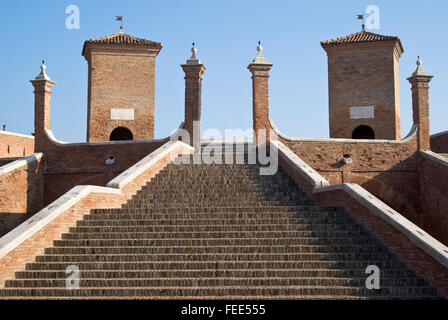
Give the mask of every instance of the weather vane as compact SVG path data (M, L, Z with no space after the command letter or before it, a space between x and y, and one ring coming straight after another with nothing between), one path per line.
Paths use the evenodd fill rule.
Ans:
M358 20L362 20L362 31L366 31L365 30L364 15L362 14L358 14L357 17Z
M123 33L123 16L116 16L116 21L120 21L121 23L120 29L120 33Z

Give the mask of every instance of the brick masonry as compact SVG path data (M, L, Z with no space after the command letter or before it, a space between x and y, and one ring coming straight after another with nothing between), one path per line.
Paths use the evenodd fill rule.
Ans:
M98 43L89 43L84 47L83 54L88 63L88 124L87 141L109 141L111 132L118 127L124 127L132 132L134 140L149 139L154 139L155 90L155 75L156 57L162 45L154 45L153 47L133 45L122 45ZM111 109L133 109L134 115L134 120L111 120Z
M344 207L355 219L359 223L373 233L377 239L385 245L418 273L418 275L426 279L437 286L437 288L446 294L448 291L448 269L418 247L406 237L407 236L382 219L372 213L370 209L361 204L357 199L355 199L342 189L332 190L321 192L317 192L313 185L306 179L286 161L280 157L279 163L288 173L319 205L338 206Z
M5 280L13 278L16 271L24 270L25 264L34 261L35 256L39 255L44 253L44 249L52 245L54 240L61 239L62 234L68 232L70 227L74 227L77 221L81 219L84 215L89 213L91 209L110 208L119 208L160 171L174 159L179 154L190 153L180 146L171 152L162 157L154 164L123 187L122 186L120 195L108 193L90 193L46 225L4 256L0 258L0 287L3 287Z
M441 161L431 156L421 156L422 178L422 182L424 193L422 198L423 206L425 212L421 227L426 230L430 230L432 235L445 244L448 244L448 236L447 232L448 228L448 161Z
M432 151L438 153L448 153L448 133L447 131L439 133L430 136L430 146Z
M329 114L330 138L352 138L352 134L355 128L361 125L366 125L372 128L375 133L375 138L382 139L399 140L401 137L398 74L398 60L402 53L401 47L397 41L380 41L369 43L356 43L342 44L335 46L323 46L327 53L328 57ZM374 118L350 119L350 107L359 107L362 106L374 106Z
M43 173L43 165L42 158L36 158L27 162L15 169L4 174L0 174L0 236L2 236L7 232L26 220L43 207L44 182Z
M34 137L30 136L20 135L4 131L0 131L0 158L21 157L27 156L34 153Z

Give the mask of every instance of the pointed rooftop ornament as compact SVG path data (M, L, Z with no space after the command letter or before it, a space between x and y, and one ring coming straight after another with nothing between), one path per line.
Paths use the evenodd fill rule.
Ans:
M254 64L269 64L269 63L265 57L262 54L263 47L261 45L261 41L258 41L258 44L257 49L258 53L256 57L252 62Z
M429 75L426 71L425 72L421 66L422 64L422 62L419 55L417 62L416 60L417 68L412 75L413 76L429 76Z
M41 68L41 72L36 76L35 80L46 80L51 81L50 77L46 74L45 69L46 71L46 67L44 63L44 60L42 60L42 63L40 67Z
M197 49L195 46L195 44L193 41L192 46L192 50L191 48L192 53L191 57L187 60L186 64L189 65L201 64L201 62L197 57L196 55Z

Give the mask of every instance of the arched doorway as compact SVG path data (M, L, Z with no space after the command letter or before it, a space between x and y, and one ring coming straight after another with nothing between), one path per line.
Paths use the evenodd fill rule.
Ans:
M133 140L133 136L132 132L128 129L124 127L117 127L111 132L110 137L110 141L132 140Z
M352 138L355 139L375 139L375 134L372 128L366 125L362 125L355 128L352 134Z

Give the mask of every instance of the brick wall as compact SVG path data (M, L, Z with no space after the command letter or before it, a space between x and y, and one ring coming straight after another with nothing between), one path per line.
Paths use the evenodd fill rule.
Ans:
M88 104L88 141L109 141L111 131L120 126L125 127L132 132L134 140L153 139L154 135L155 91L155 64L158 51L112 45L96 44L91 44L85 54L89 65ZM134 120L111 120L111 109L134 109Z
M401 139L399 93L398 86L398 60L402 52L398 42L392 41L382 41L384 42L343 44L336 46L324 46L328 56L329 113L330 138L352 138L352 133L357 126L367 125L373 129L376 139L386 139L397 140ZM374 118L350 119L350 107L374 106Z
M0 237L30 217L43 207L43 192L44 188L43 177L43 165L41 156L33 155L9 164L8 168L15 165L20 162L21 165L11 170L6 170L7 167L2 167L4 172L0 171Z
M104 191L96 189L91 186L78 186L68 192L64 197L59 199L38 213L36 217L43 219L54 210L62 210L56 217L41 227L31 230L25 228L30 226L21 225L16 230L12 230L18 234L11 234L10 241L12 242L28 233L25 240L16 245L5 254L0 249L0 287L3 287L5 280L13 278L16 271L23 270L26 263L33 262L36 255L40 255L44 253L45 248L53 245L53 241L61 238L62 234L68 232L70 227L74 227L77 221L81 219L84 215L89 214L91 209L98 208L119 208L128 200L152 178L178 155L192 152L185 144L176 146L171 152L165 154L143 172L134 177L120 189L110 188L104 188ZM65 203L74 197L78 197L77 201L68 208L64 208ZM0 248L6 246L11 245L10 243L1 243ZM85 193L84 197L79 195ZM4 237L0 241L5 241Z
M448 153L448 131L446 131L430 136L430 146L432 151L438 153Z
M421 276L431 282L441 291L448 293L448 269L441 264L411 241L405 234L377 215L368 207L362 204L358 198L354 198L341 187L326 191L320 191L325 189L314 185L310 180L305 178L298 169L293 167L284 157L279 157L279 164L319 205L324 205L344 207L355 219L358 223L364 226L368 230L381 242L397 255ZM309 170L304 169L301 169L309 174Z
M421 157L422 179L424 194L422 198L425 213L423 221L423 229L431 230L431 234L440 241L446 245L448 245L448 169L448 160L442 159L444 158L439 159L433 154L423 152Z
M30 136L16 134L8 132L0 131L0 158L15 157L22 157L27 156L34 153L34 137Z
M44 142L45 166L44 175L45 185L44 189L45 191L44 204L47 205L75 186L85 184L101 186L105 186L108 181L112 179L155 150L169 140L169 138L159 140L123 141L100 143L77 143L63 144L58 142L47 136ZM112 156L115 158L115 163L109 166L105 164L105 160Z
M354 140L314 139L296 139L288 138L280 133L274 128L279 135L278 139L332 184L347 182L359 184L383 201L401 213L414 223L419 224L419 218L421 213L417 153L417 138L415 133L405 140L398 142L387 141L383 142L362 142ZM352 160L352 164L343 164L343 156L348 154Z

